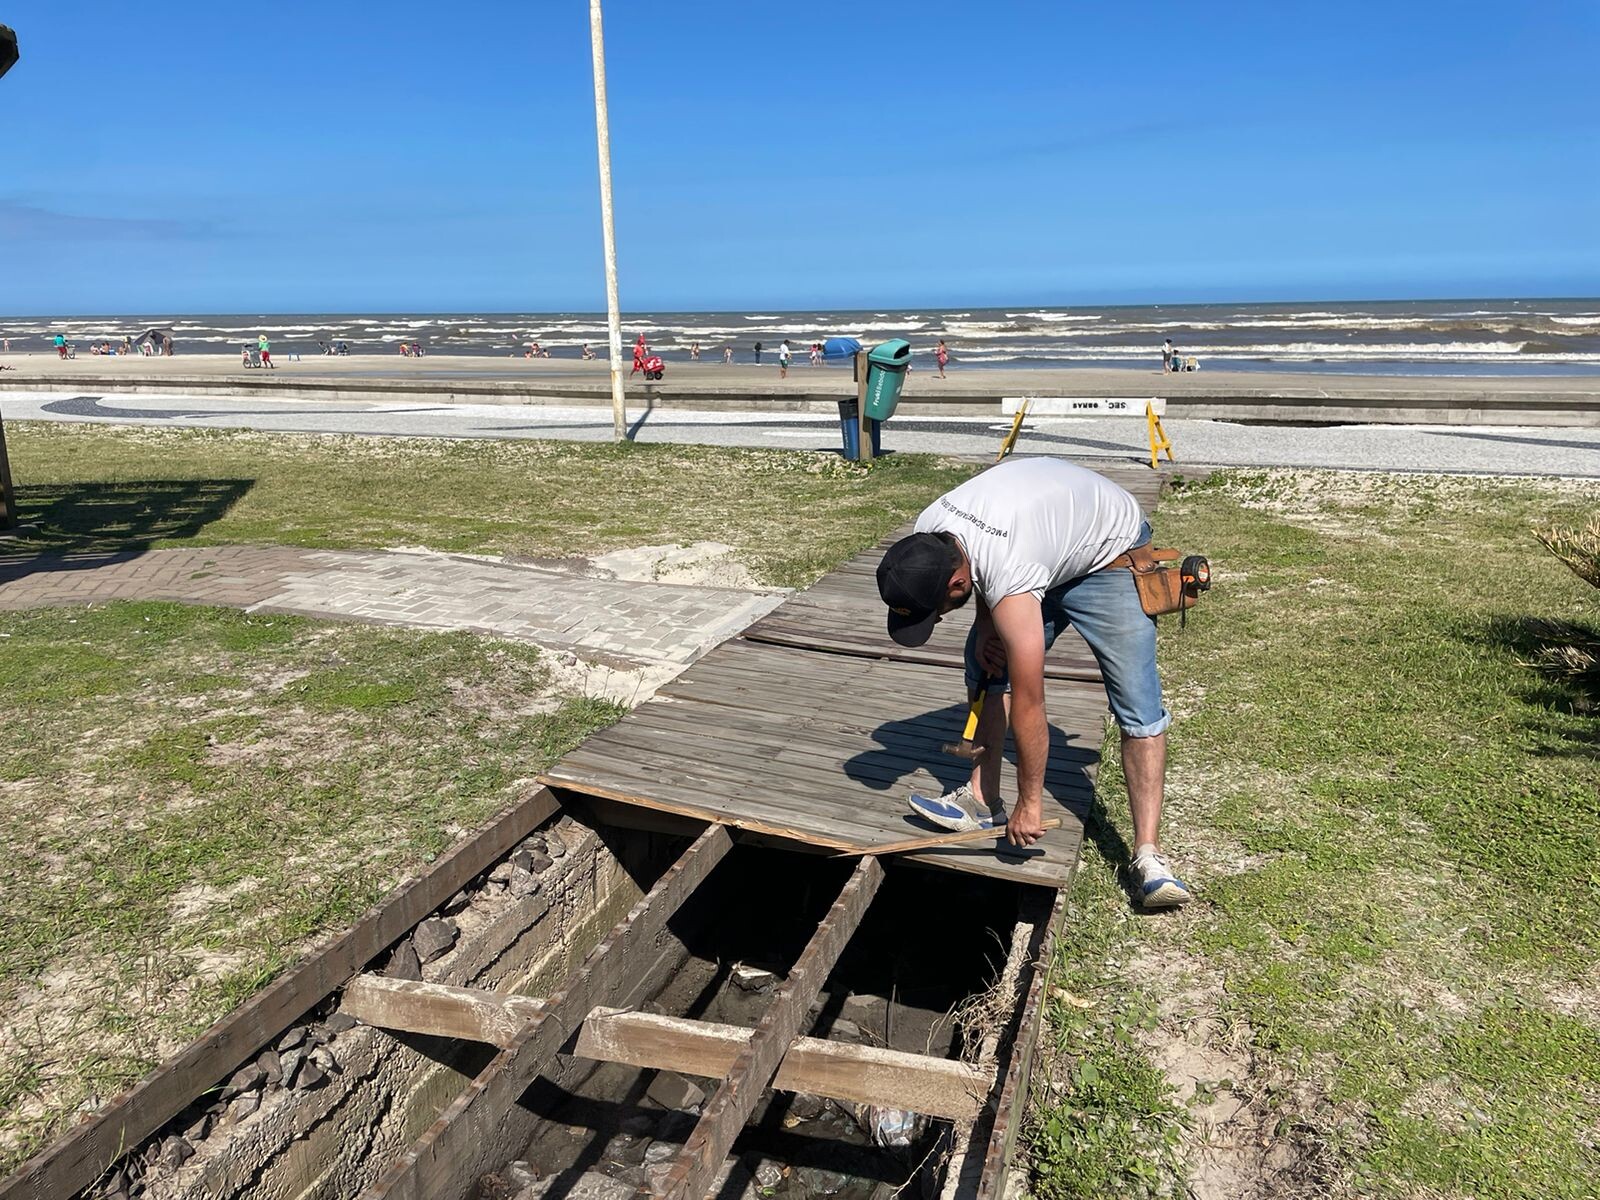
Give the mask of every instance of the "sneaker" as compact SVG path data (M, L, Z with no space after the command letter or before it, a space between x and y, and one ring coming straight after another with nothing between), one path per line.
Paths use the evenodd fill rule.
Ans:
M1141 903L1146 908L1172 908L1186 904L1193 897L1186 885L1174 876L1165 858L1152 846L1141 850L1133 859L1132 870L1139 887Z
M970 785L964 785L940 796L928 796L913 792L909 799L909 808L912 813L936 825L954 832L993 828L1004 826L1007 818L1003 810L985 813L981 818L972 815L977 806Z

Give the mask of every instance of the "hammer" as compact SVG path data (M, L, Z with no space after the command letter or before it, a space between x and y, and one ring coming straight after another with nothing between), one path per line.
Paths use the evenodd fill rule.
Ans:
M942 746L943 752L970 760L974 759L982 754L986 748L980 745L974 745L974 739L983 710L989 682L984 676L969 703L969 710L962 738L959 743L947 743Z

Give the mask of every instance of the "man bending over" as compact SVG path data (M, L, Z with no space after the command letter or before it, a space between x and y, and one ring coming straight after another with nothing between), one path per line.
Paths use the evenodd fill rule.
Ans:
M938 620L976 596L976 612L965 650L967 694L988 693L974 742L986 748L975 761L970 783L942 797L912 796L913 812L954 830L1006 824L1008 841L1022 848L1042 836L1042 791L1049 746L1043 675L1045 653L1068 623L1078 630L1099 663L1112 713L1121 729L1121 752L1134 828L1133 873L1145 908L1173 907L1188 902L1191 892L1173 874L1158 847L1170 713L1163 706L1156 660L1156 620L1143 611L1131 570L1110 566L1127 551L1150 541L1151 531L1131 493L1094 472L1056 458L1008 459L940 497L919 516L913 533L888 549L876 572L881 596L888 607L888 633L899 645L924 645ZM1018 796L1009 820L998 790L1008 725L1018 750Z

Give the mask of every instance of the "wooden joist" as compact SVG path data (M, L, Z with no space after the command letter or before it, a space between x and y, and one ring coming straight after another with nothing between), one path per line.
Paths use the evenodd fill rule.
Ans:
M995 1126L989 1137L984 1166L977 1193L977 1200L1004 1200L1013 1151L1021 1129L1042 1018L1046 984L1050 976L1056 936L1062 926L1069 890L1064 888L1056 892L1037 950L1033 952L1034 970L1028 983L1023 1008L1008 1048L1009 1058L998 1094L994 1100Z
M672 1200L703 1200L736 1139L793 1043L828 975L865 914L885 875L877 858L862 858L775 996L745 1047L741 1050L658 1188L644 1193Z
M478 1041L504 1048L511 1046L522 1029L545 1011L543 1001L529 997L502 994L483 989L362 974L347 983L339 1009L366 1024L390 1030Z
M993 1132L993 1124L996 1113L991 1103L984 1112L981 1129L974 1123L959 1125L954 1130L949 1162L939 1200L959 1200L972 1194L980 1182L984 1165L984 1149ZM1007 959L990 993L990 1001L996 1010L1009 1014L1015 1012L1015 1003L1035 931L1033 925L1020 921L1013 928ZM993 1075L1002 1035L1008 1031L1005 1025L999 1024L987 1030L978 1043L977 1063ZM1012 1121L1020 1119L1020 1114L1012 1114ZM991 1102L998 1099L992 1093L988 1098Z
M959 1121L972 1121L995 1082L995 1072L961 1062L874 1047L806 1037L795 1040L771 1084L775 1089L901 1109ZM413 1033L464 1038L506 1047L521 1027L541 1014L545 1004L537 999L476 989L363 975L347 984L341 1010L370 1025ZM597 1006L582 1022L574 1051L579 1058L717 1079L726 1075L754 1035L752 1030L730 1025Z
M549 789L542 788L513 804L415 878L395 890L353 925L235 1009L135 1086L41 1152L0 1183L0 1200L54 1200L81 1192L129 1149L141 1144L205 1090L217 1083L324 999L560 809Z
M564 987L546 1000L540 1013L520 1029L507 1045L407 1151L362 1196L367 1200L431 1200L460 1194L460 1181L476 1177L479 1154L494 1144L496 1131L518 1098L549 1064L592 1008L627 990L659 952L658 939L666 935L667 921L733 846L725 827L709 826L586 959Z

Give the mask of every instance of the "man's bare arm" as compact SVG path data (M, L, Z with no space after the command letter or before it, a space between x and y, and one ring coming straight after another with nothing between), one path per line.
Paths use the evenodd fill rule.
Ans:
M1008 839L1015 845L1026 846L1042 835L1042 790L1049 749L1049 731L1044 702L1043 664L1045 651L1042 616L1038 600L1026 593L1006 597L993 607L992 615L998 636L1004 645L1011 684L1011 727L1018 753L1018 800L1008 822Z

